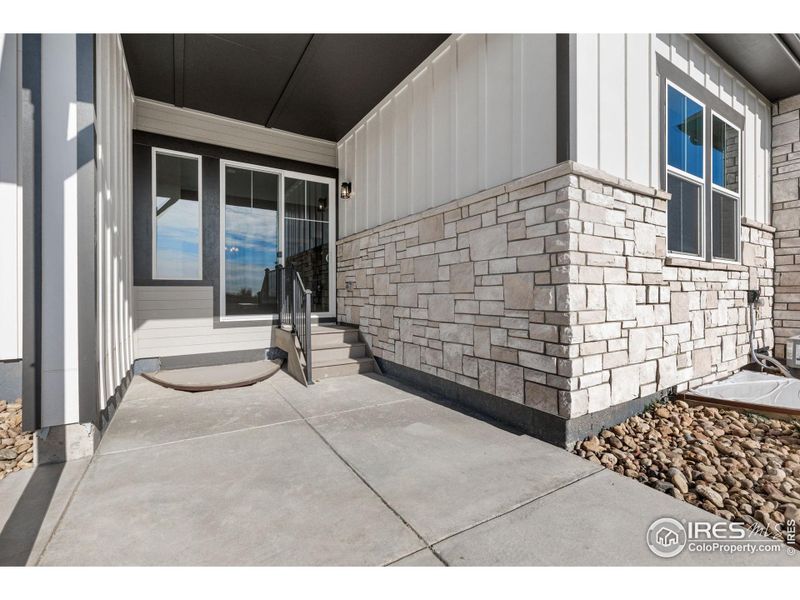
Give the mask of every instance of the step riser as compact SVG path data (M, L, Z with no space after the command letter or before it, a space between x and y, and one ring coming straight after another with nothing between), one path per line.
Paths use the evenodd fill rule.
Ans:
M317 348L312 351L312 360L317 360L323 362L332 360L364 357L366 352L364 344L356 344L348 347L332 348Z
M312 348L348 343L359 343L359 334L358 330L348 330L339 332L323 333L316 334L312 333Z
M372 363L367 361L359 363L352 363L314 368L313 373L314 380L320 380L334 377L338 377L363 373L373 372L374 369Z

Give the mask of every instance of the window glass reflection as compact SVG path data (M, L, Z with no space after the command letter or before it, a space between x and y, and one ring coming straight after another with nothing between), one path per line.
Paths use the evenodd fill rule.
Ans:
M712 180L714 184L727 189L735 193L739 193L739 134L738 130L715 116L713 120L712 151Z
M275 268L278 263L277 253L278 239L278 175L232 167L225 167L225 240L224 247L226 316L275 314L277 310L277 282Z
M156 189L154 234L155 238L155 270L154 277L160 279L201 279L200 250L199 162L195 158L156 153L155 162Z
M667 142L668 164L687 173L699 177L703 177L703 107L672 87L668 85L667 116Z

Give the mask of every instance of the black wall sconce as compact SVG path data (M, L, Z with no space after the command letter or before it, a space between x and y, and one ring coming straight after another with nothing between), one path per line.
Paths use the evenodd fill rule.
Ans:
M352 187L351 182L347 181L341 182L340 189L340 198L345 199L349 199L351 196Z

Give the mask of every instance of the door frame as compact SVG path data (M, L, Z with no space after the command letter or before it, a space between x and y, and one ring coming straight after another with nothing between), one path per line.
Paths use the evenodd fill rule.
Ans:
M225 315L225 208L226 204L225 189L225 168L229 166L237 168L274 174L278 176L278 224L277 240L278 263L285 267L284 182L286 177L327 184L329 188L328 243L329 311L312 313L312 317L319 318L336 317L336 240L335 233L336 213L335 190L336 182L334 178L308 174L296 171L285 170L232 160L220 159L219 238L220 263L219 270L219 321L226 322L268 321L276 319L276 313L257 315Z

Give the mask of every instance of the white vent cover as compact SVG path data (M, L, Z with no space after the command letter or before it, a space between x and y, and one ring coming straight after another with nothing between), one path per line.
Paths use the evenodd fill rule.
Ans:
M791 368L800 368L800 335L789 338L787 341L786 356L787 365Z

